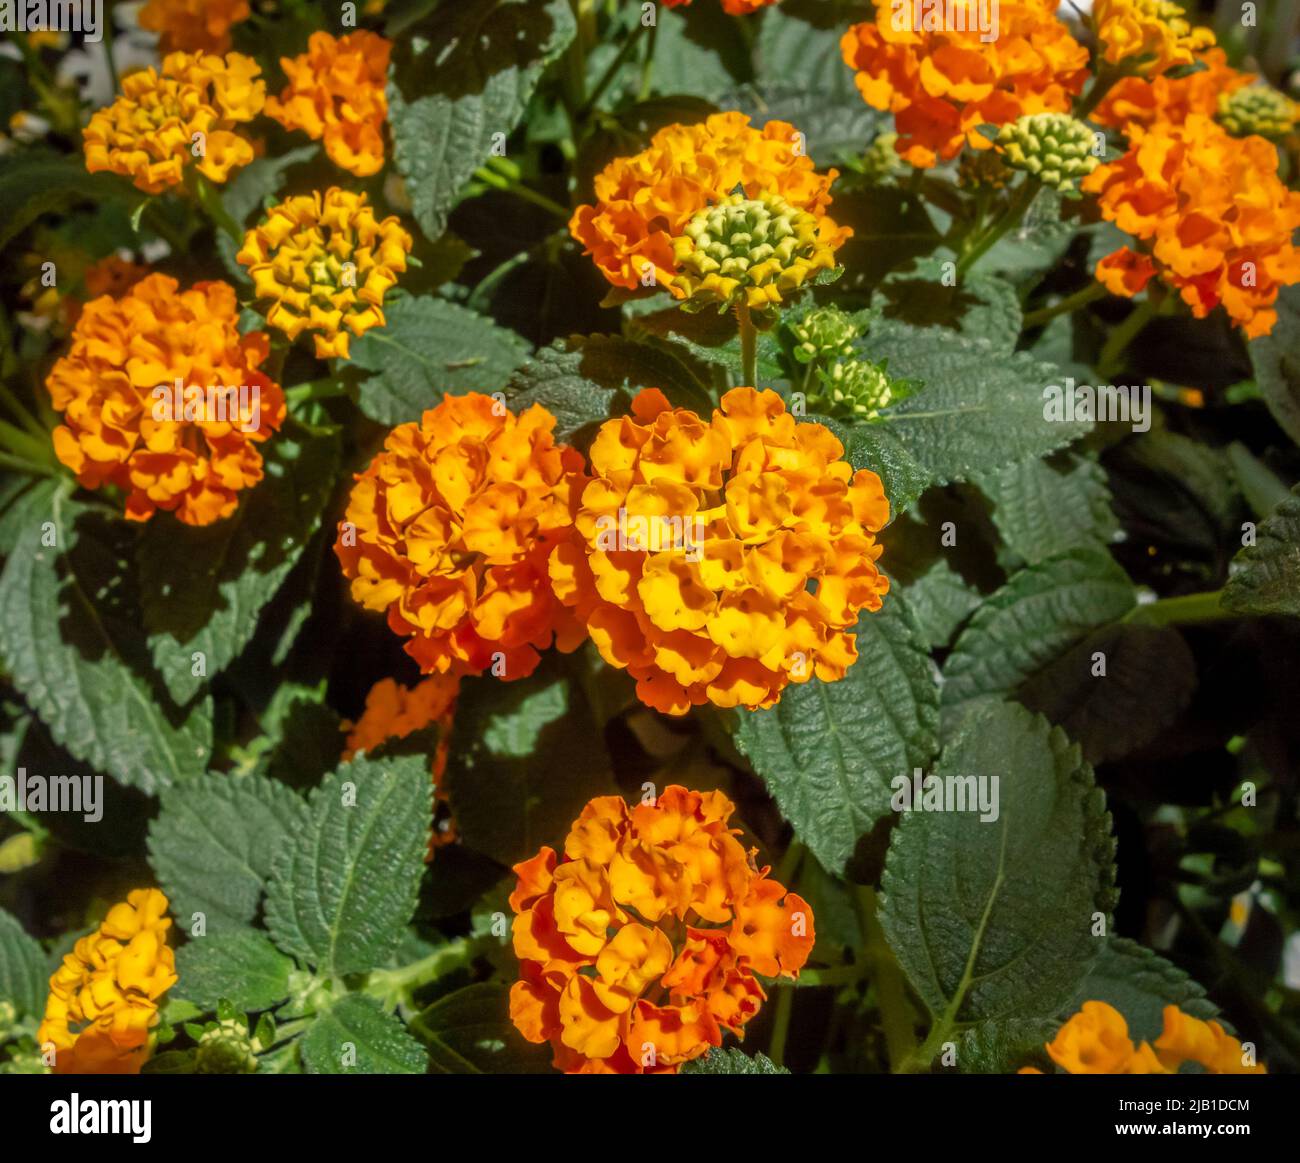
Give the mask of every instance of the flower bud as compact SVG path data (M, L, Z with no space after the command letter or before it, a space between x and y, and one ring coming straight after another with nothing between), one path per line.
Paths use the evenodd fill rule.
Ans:
M1073 190L1078 179L1091 173L1100 160L1093 154L1094 132L1088 126L1064 114L1041 113L1023 116L1000 130L996 140L997 147L1008 165L1031 174L1044 184L1063 192Z
M1256 135L1271 139L1283 137L1292 130L1300 110L1295 102L1281 92L1265 84L1258 84L1219 95L1217 120L1228 132L1237 137Z

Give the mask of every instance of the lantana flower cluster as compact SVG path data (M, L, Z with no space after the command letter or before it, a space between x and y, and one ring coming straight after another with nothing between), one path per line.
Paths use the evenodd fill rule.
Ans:
M998 13L998 28L980 31L981 6L974 0L959 3L963 28L932 29L924 17L918 27L919 5L877 4L876 20L851 26L840 42L844 60L856 73L856 85L868 105L894 115L898 136L896 150L910 164L921 169L955 157L965 145L986 150L992 143L980 131L980 125L1003 126L1027 114L1069 111L1073 98L1081 92L1088 75L1088 53L1057 15L1057 0L1007 0L991 9Z
M582 639L581 629L551 591L547 578L547 560L553 547L566 535L585 477L581 454L553 440L555 418L537 404L518 417L492 396L475 393L448 397L417 421L396 427L353 488L335 548L355 600L368 609L386 612L390 629L409 640L404 648L426 673L476 674L491 668L498 676L516 678L533 672L544 648L574 649Z
M54 451L85 488L115 485L126 491L126 516L144 522L160 509L171 511L185 524L206 525L234 512L241 491L257 483L264 475L259 447L283 422L285 407L282 389L259 369L269 354L269 340L263 331L238 332L239 309L234 289L224 282L201 282L182 292L176 280L157 272L133 284L122 298L102 296L86 304L74 328L69 352L55 364L46 381L54 407L64 415L53 435ZM221 399L208 389L222 389Z
M1080 1010L1065 1023L1045 1050L1059 1068L1070 1074L1173 1074L1189 1063L1210 1074L1239 1075L1268 1073L1264 1065L1255 1063L1238 1040L1226 1032L1219 1023L1196 1018L1171 1005L1163 1007L1163 1031L1154 1043L1133 1043L1124 1016L1107 1002L1085 1001ZM1020 1073L1041 1073L1036 1068L1026 1067Z
M613 286L633 291L652 284L683 300L690 294L689 284L677 282L682 273L674 247L696 215L740 192L748 199L777 196L793 209L812 215L816 222L817 247L833 254L852 233L827 217L831 185L838 172L817 173L802 136L788 123L772 119L761 130L753 128L744 114L731 112L711 115L700 125L670 125L654 135L648 148L634 156L613 160L595 179L596 204L579 206L570 222L570 232Z
M186 166L192 162L198 172L213 182L224 183L232 170L254 160L253 144L238 132L239 125L250 121L264 108L265 82L259 79L260 68L253 59L234 52L224 56L176 52L164 58L160 72L150 67L127 75L122 81L122 94L109 106L95 112L83 132L87 171L108 171L129 177L137 188L152 195L184 182Z
M50 991L37 1038L42 1048L53 1046L55 1074L136 1074L149 1056L150 1031L158 1022L158 1001L177 980L173 950L167 945L168 899L157 889L138 889L128 894L127 900L112 907L95 932L81 938L50 979Z
M759 869L727 823L735 807L721 792L699 793L671 785L653 801L630 807L618 796L593 798L574 823L559 855L548 846L514 868L519 880L512 896L514 949L521 962L521 979L511 990L510 1015L528 1041L552 1044L556 1067L568 1073L670 1073L721 1043L724 1031L741 1035L767 996L758 978L797 977L814 945L813 915L807 903Z
M1127 68L1145 75L1156 75L1194 63L1197 54L1215 45L1215 37L1211 29L1193 25L1187 20L1185 10L1171 0L1097 0L1092 13L1104 60L1113 65L1123 64Z
M165 53L177 51L225 54L231 47L231 27L250 18L251 10L248 0L147 0L139 13L138 20L141 28L158 33L160 50Z

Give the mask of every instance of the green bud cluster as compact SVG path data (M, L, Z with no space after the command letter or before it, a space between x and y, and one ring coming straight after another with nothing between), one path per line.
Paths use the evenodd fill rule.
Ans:
M241 1019L226 1019L210 1025L201 1035L195 1054L195 1069L197 1073L220 1074L249 1074L258 1070L257 1047L254 1038L250 1037L245 1021Z
M897 153L896 146L898 139L898 133L886 132L878 135L866 150L856 168L870 184L876 185L883 184L905 172L909 167Z
M1065 114L1040 113L1026 115L1003 127L996 138L998 148L1008 165L1031 174L1044 184L1063 192L1073 191L1078 179L1091 173L1100 162L1094 152L1095 132L1083 123Z
M1283 93L1265 84L1246 86L1231 93L1221 94L1218 99L1218 120L1229 133L1238 137L1254 135L1272 139L1283 137L1291 131L1297 118L1297 104Z
M810 410L849 416L860 419L872 419L896 398L896 385L888 375L884 366L858 360L837 362L828 369L819 371L820 390L809 394L807 402Z
M862 331L849 316L834 305L813 309L801 321L789 323L789 329L796 342L793 352L796 361L805 364L820 361L828 361L853 356L853 342Z

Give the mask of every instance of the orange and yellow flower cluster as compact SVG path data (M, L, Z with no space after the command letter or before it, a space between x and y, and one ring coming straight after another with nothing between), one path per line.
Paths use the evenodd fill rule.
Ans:
M806 902L769 877L737 839L739 831L727 826L734 807L721 792L698 793L673 785L654 801L629 808L620 797L597 797L584 808L565 840L562 857L548 847L515 867L519 882L511 897L514 948L521 961L521 979L511 990L510 1017L528 1041L552 1044L556 1067L568 1073L671 1073L719 1044L727 1030L740 1036L767 996L757 977L797 977L814 945L813 913Z
M1228 1034L1217 1022L1197 1019L1170 1005L1163 1009L1163 1031L1153 1044L1143 1041L1135 1046L1123 1015L1108 1003L1090 1000L1063 1025L1046 1049L1055 1064L1069 1074L1175 1074L1185 1064L1194 1064L1207 1073L1233 1075L1268 1073L1263 1064L1256 1064L1237 1039ZM1019 1073L1041 1073L1033 1068L1024 1068Z
M857 657L852 629L861 611L879 609L889 583L874 564L881 551L874 538L887 522L889 509L878 476L844 462L842 444L823 425L797 422L775 391L730 390L709 419L671 406L657 389L642 391L633 403L633 415L604 423L589 449L593 478L582 494L573 534L550 558L551 580L560 599L575 607L603 658L634 676L641 701L666 713L681 714L701 703L754 708L773 705L788 682L838 680Z
M948 29L935 29L916 4L878 4L876 20L851 26L840 42L845 62L856 71L857 88L870 106L893 113L898 133L897 152L915 167L929 167L958 155L964 145L986 150L992 143L978 131L981 125L1004 126L1027 114L1070 111L1073 97L1080 93L1088 75L1088 53L1056 15L1058 0L1002 0L992 37L980 30L980 14L990 9L976 0L958 0L945 8L960 9Z
M553 440L555 418L537 404L517 417L491 396L473 393L460 397L448 396L418 422L403 424L390 432L380 453L356 480L335 548L355 600L369 609L386 612L391 630L410 639L405 648L426 673L476 674L489 669L499 676L515 679L533 672L545 647L573 650L583 638L581 628L550 591L546 562L555 544L567 531L585 479L581 454Z
M293 340L306 329L312 333L318 358L349 357L349 334L358 336L386 322L382 307L385 294L397 283L397 274L405 271L413 240L395 216L377 221L365 195L333 187L325 192L291 197L268 212L266 219L247 233L236 260L249 268L257 297L271 302L266 320Z
M239 308L233 287L221 282L201 282L182 292L174 278L154 273L136 283L121 298L102 297L87 303L74 329L69 352L55 364L46 381L54 407L63 413L63 423L53 434L55 452L87 488L115 485L127 491L126 516L146 521L159 509L171 511L184 523L203 526L233 513L241 492L263 478L262 459L256 445L267 440L283 421L285 406L281 388L258 369L270 350L265 332L238 333ZM180 414L174 405L176 379L182 380Z
M1220 98L1250 84L1256 78L1251 74L1241 72L1229 65L1224 50L1216 47L1199 54L1198 60L1204 67L1181 76L1125 77L1113 86L1091 115L1091 119L1102 125L1126 131L1130 125L1149 127L1158 121L1181 125L1191 113L1214 117Z
M168 899L155 888L131 891L125 902L114 905L96 931L80 939L52 976L45 1014L37 1035L42 1052L53 1046L55 1074L137 1074L150 1053L150 1029L158 1023L158 1000L177 980L173 952L165 941L171 921L166 915Z
M1198 53L1213 46L1216 38L1210 29L1191 25L1181 7L1170 0L1097 0L1092 14L1105 61L1147 75L1157 75L1194 62Z
M251 13L248 0L149 0L139 11L138 21L141 27L159 34L159 49L166 54L175 51L225 53L231 48L231 27L248 19Z
M326 153L335 164L361 178L377 173L384 164L383 128L387 114L385 86L392 43L371 31L359 30L337 38L323 31L311 34L306 52L294 58L282 58L281 63L289 83L278 98L273 96L266 101L266 114L288 129L305 131L314 140L323 140Z
M193 160L196 171L213 182L225 182L232 169L249 164L255 155L251 142L236 132L238 125L252 120L263 109L266 83L259 79L260 68L251 58L235 53L224 56L176 52L164 58L160 73L151 67L130 74L122 80L122 95L109 106L95 112L83 132L86 165L89 172L109 171L129 177L138 189L153 195L184 182L186 165Z
M1097 195L1103 216L1144 244L1140 252L1125 247L1100 261L1096 276L1113 293L1130 296L1140 291L1154 274L1176 290L1199 318L1221 304L1249 338L1269 333L1276 320L1275 302L1280 288L1300 280L1300 256L1291 239L1300 222L1300 194L1289 190L1279 178L1277 149L1262 137L1233 138L1210 118L1193 112L1179 125L1160 120L1148 127L1129 125L1130 147L1122 158L1094 170L1082 183L1083 191Z
M377 682L367 694L364 711L356 722L345 721L341 726L347 732L343 760L351 760L357 752L374 750L390 739L401 739L432 724L439 729L432 770L437 804L433 829L430 834L429 856L434 848L454 841L456 832L442 784L450 748L450 738L459 686L459 677L449 674L435 674L408 688L389 678Z
M670 125L654 135L647 150L612 162L595 178L596 204L579 206L570 222L570 231L611 285L630 290L652 285L669 289L676 298L686 298L687 287L675 283L681 273L673 247L696 215L742 189L746 198L777 196L792 208L813 215L817 224L816 239L820 248L831 254L852 234L829 219L830 187L838 172L817 173L802 137L788 122L769 121L760 131L751 127L747 116L737 112L713 114L699 125Z

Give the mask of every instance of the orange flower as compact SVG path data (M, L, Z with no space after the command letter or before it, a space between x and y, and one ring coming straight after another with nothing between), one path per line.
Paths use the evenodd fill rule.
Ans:
M929 20L918 5L877 4L876 20L851 26L841 40L843 59L857 72L856 84L867 104L894 114L899 138L896 151L915 167L928 167L957 155L965 144L987 150L992 143L978 131L981 124L1004 126L1024 115L1045 112L1067 113L1087 78L1088 52L1055 15L1059 0L1006 0L991 10L998 13L997 26L981 33L979 0L957 0L953 30L926 30Z
M410 639L405 648L426 673L477 674L490 667L495 675L511 679L530 674L554 638L562 650L572 650L582 641L582 630L550 591L546 561L554 544L572 522L571 512L585 479L580 453L553 440L554 417L536 404L517 417L490 396L447 396L419 421L395 427L366 471L357 476L335 549L355 600L370 610L386 611L391 630Z
M255 157L252 144L234 131L239 123L250 121L263 109L266 84L257 78L261 68L250 58L234 52L225 56L176 52L163 59L161 75L151 67L131 74L122 79L122 94L110 106L96 111L83 131L86 165L89 172L109 171L130 177L137 188L152 195L183 182L186 163L198 157L194 169L213 182L225 182L231 170L249 163Z
M722 0L722 8L728 15L739 16L748 15L758 11L767 6L778 2L778 0ZM666 7L673 8L691 5L692 0L662 0Z
M45 1016L36 1035L42 1050L53 1047L55 1074L137 1074L150 1054L150 1029L158 1023L158 1000L177 980L173 952L165 941L171 921L166 915L168 899L157 889L139 889L128 894L127 901L114 906L95 932L80 939L51 977Z
M865 468L854 473L838 440L822 425L796 422L775 392L742 387L728 392L709 420L670 405L656 388L641 392L633 403L633 416L605 422L589 449L594 478L583 492L572 536L558 547L549 566L558 597L576 608L605 661L630 671L642 702L668 714L684 714L692 704L756 707L773 705L788 682L840 679L857 656L851 631L861 610L878 610L889 583L874 565L881 551L873 538L889 518L880 478Z
M1274 146L1258 136L1235 140L1204 114L1190 114L1181 126L1158 122L1148 128L1130 124L1130 149L1120 160L1099 167L1083 181L1083 190L1098 195L1103 216L1142 242L1146 262L1122 250L1102 260L1096 273L1107 288L1120 294L1135 293L1150 276L1149 267L1178 292L1199 319L1221 304L1249 338L1269 333L1276 319L1274 305L1280 287L1300 281L1300 256L1290 240L1300 222L1300 194L1288 190L1277 177L1278 159Z
M1055 1063L1069 1074L1175 1074L1185 1062L1194 1062L1213 1074L1267 1074L1264 1066L1249 1064L1241 1043L1226 1033L1218 1023L1194 1018L1169 1005L1163 1009L1164 1031L1153 1046L1145 1041L1135 1045L1130 1037L1124 1016L1106 1002L1090 1001L1083 1003L1081 1011L1065 1022L1046 1050ZM1040 1073L1027 1067L1018 1073Z
M432 771L436 802L434 826L431 831L428 856L432 856L433 849L456 840L456 831L442 783L447 764L459 679L450 675L432 675L408 689L389 677L378 682L368 692L363 713L355 723L344 720L340 728L348 732L343 760L351 760L358 751L371 751L390 739L401 739L432 724L438 725L439 733Z
M519 881L509 903L514 911L514 948L521 962L521 980L511 989L511 1018L528 1041L553 1045L556 1067L568 1073L670 1073L721 1043L724 1030L740 1036L767 996L756 976L797 978L814 944L813 916L807 902L771 879L736 839L740 831L726 826L735 807L721 792L699 793L671 785L655 801L630 808L617 796L594 798L568 832L561 859L549 846L514 868Z
M634 290L650 284L668 288L676 298L686 298L686 289L673 283L680 273L672 242L683 237L688 223L699 212L733 194L739 185L747 198L776 194L792 207L815 215L818 241L824 249L835 250L852 234L824 215L831 200L829 189L838 172L819 175L806 152L802 136L787 122L770 121L759 131L750 126L748 117L736 111L711 115L704 123L690 126L672 125L656 133L646 151L611 162L595 179L596 204L579 206L569 224L571 234L593 258L605 278L614 286Z
M175 51L225 53L231 48L230 27L250 18L250 7L247 0L149 0L139 12L138 21L141 28L159 33L159 48L164 54Z
M99 297L86 305L73 332L70 351L51 370L46 385L65 422L53 434L55 452L86 488L116 485L127 490L126 516L143 522L160 509L173 511L184 524L207 525L234 512L240 492L262 479L262 459L256 447L278 429L286 412L281 388L258 368L270 351L264 332L238 333L239 308L233 287L221 282L202 282L181 293L175 279L156 273L135 284L122 298Z
M323 139L327 155L340 167L362 178L377 173L384 164L383 126L387 115L385 85L392 43L371 31L359 30L337 38L326 32L314 32L309 39L307 53L280 61L289 83L279 96L267 99L265 113L289 130L304 130L314 141Z
M1196 54L1216 44L1212 30L1190 25L1182 8L1168 0L1097 0L1093 10L1093 19L1103 50L1103 59L1112 64L1124 63L1125 67L1146 75L1153 75L1193 63Z
M1091 115L1091 119L1102 125L1123 129L1132 124L1149 126L1158 120L1180 125L1193 113L1211 117L1216 114L1220 94L1231 93L1252 83L1255 75L1241 72L1228 65L1225 50L1215 47L1200 53L1197 59L1207 67L1177 78L1162 74L1150 78L1126 77L1113 86Z
M257 297L271 302L266 321L294 340L305 330L312 331L317 358L348 358L350 350L350 334L358 336L386 322L382 307L386 293L396 285L398 273L405 271L413 241L394 215L378 221L365 195L333 187L326 191L291 197L270 209L262 222L247 232L236 260L249 268Z

